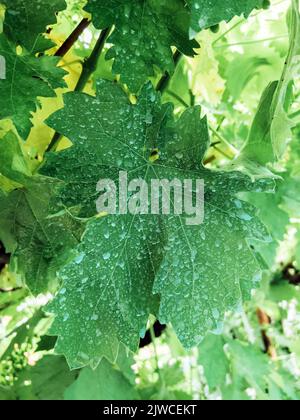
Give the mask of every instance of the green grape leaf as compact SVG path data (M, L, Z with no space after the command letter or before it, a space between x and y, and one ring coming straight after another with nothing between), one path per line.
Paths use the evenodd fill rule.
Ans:
M78 375L78 372L74 371L70 371L68 366L64 358L51 355L47 355L40 360L34 367L28 369L20 375L18 380L19 388L22 383L30 380L31 384L30 388L30 400L40 400L44 401L63 400L65 390L74 382ZM21 399L28 399L28 387L25 386L24 388L20 388Z
M43 51L45 47L40 48L38 45L42 45L46 42L41 35L46 31L47 26L56 23L56 13L65 9L67 6L65 0L51 0L50 2L47 0L1 0L0 2L6 6L6 12L3 29L6 36L16 44L25 47L30 52Z
M283 184L281 180L277 183L279 188L274 195L266 194L246 194L244 198L248 201L255 205L259 210L259 215L261 219L268 228L269 231L272 235L278 242L283 240L288 225L290 220L288 214L280 208L282 198L280 190L280 186Z
M108 40L113 46L106 55L107 60L114 59L113 70L114 74L121 74L121 80L128 85L129 89L136 93L149 76L154 76L153 66L157 67L163 72L173 73L175 68L171 46L177 47L181 53L191 56L195 55L194 49L199 46L197 42L189 40L189 14L182 0L133 0L104 0L100 2L95 0L89 0L85 9L92 14L94 25L100 30L115 24L114 31Z
M300 268L300 231L298 231L297 233L297 237L296 254L296 265L299 270Z
M22 138L26 139L30 131L32 125L30 121L31 113L35 111L39 104L37 97L55 97L55 89L66 85L63 79L66 73L65 71L56 67L60 58L46 56L38 58L26 53L17 54L15 45L10 43L3 34L0 37L0 55L5 59L5 79L0 81L0 120L10 118L13 122Z
M227 90L225 94L231 96L234 103L241 97L242 93L249 83L256 77L261 74L262 71L266 70L266 67L270 67L275 64L266 56L265 48L263 51L263 56L258 55L257 51L255 51L255 55L252 53L251 55L245 53L245 56L239 56L230 62L226 71ZM238 79L236 76L237 72L240 76Z
M204 340L199 347L199 355L198 359L199 363L203 366L206 380L211 391L212 391L221 386L225 382L226 376L229 370L229 362L224 352L224 347L226 343L225 339L220 334L219 336L215 335L209 334Z
M70 250L79 243L82 232L82 225L67 214L59 214L49 218L51 208L50 204L54 194L54 185L49 180L40 178L35 180L32 184L12 192L7 196L0 192L0 236L8 251L13 253L11 268L21 275L32 293L36 294L47 291L50 287L49 282L56 279L56 272L68 257Z
M76 379L79 374L75 371L70 371L68 366L64 358L51 355L46 355L33 367L28 367L19 373L17 382L10 388L10 393L5 396L4 399L15 400L51 401L56 400L63 400L65 391ZM0 400L1 398L1 387L0 389Z
M248 139L243 149L239 158L240 161L253 162L262 166L275 160L274 149L273 151L271 136L271 128L273 120L273 116L270 112L275 93L278 86L278 82L272 82L266 89L263 94L256 114L252 125Z
M120 345L118 355L116 362L116 365L129 382L133 385L135 384L136 376L136 375L132 367L135 363L134 355L133 353L128 351L128 350L124 345Z
M115 361L118 353L118 341L120 340L134 352L137 350L141 331L145 328L149 314L157 310L157 299L152 295L153 279L161 259L160 255L156 255L161 233L156 225L155 219L130 217L121 216L93 222L89 224L81 245L78 250L80 255L59 274L64 282L64 286L54 302L48 306L48 311L63 315L56 318L51 329L52 334L59 335L56 352L65 354L71 367L75 368L85 365L90 362L94 365L98 365L100 357L105 356L111 361ZM78 330L83 338L78 344ZM105 240L95 242L95 238L102 238ZM145 245L145 236L148 244ZM73 306L76 301L78 306Z
M214 0L214 2L203 0L186 0L186 2L191 11L191 28L196 32L216 25L223 21L230 21L233 17L243 15L247 18L255 8L262 8L265 2L264 0Z
M15 328L12 328L3 335L1 333L1 342L5 343L4 351L0 351L0 356L3 360L8 357L13 353L14 349L20 347L25 341L31 342L38 334L42 330L41 326L47 325L45 315L42 310L38 310L28 321L26 317L24 323L24 319L17 319L16 322ZM17 308L20 304L20 300L17 302L13 302L13 304L18 303L12 310L17 310ZM8 311L4 314L2 311L1 316L8 315ZM23 294L22 298L24 298L25 294L23 290ZM10 314L14 313L11 310Z
M199 362L204 368L204 373L211 391L220 388L224 400L247 400L251 398L246 392L249 388L255 391L255 397L259 400L268 400L268 395L266 390L270 385L270 378L273 373L271 361L267 355L262 353L261 349L247 343L242 342L237 339L235 340L229 339L224 336L220 336L208 335L199 348ZM225 379L230 377L230 381Z
M274 239L273 244L266 244L253 241L252 245L262 256L264 260L270 268L274 265L276 259L279 243L283 240L290 222L290 218L286 211L281 208L282 198L282 192L281 190L284 182L278 180L276 192L274 195L268 194L263 194L247 193L242 195L243 199L251 203L257 207L259 211L259 216L268 229Z
M282 368L273 372L270 376L269 382L270 394L270 399L273 401L299 401L300 396L299 391L299 385L295 383L295 377L293 376L287 371Z
M184 345L188 347L198 344L208 331L219 330L226 310L238 308L256 286L260 276L260 267L248 244L248 238L269 242L270 236L256 215L254 207L238 199L237 194L241 191L256 191L273 190L273 181L261 179L254 184L249 177L237 172L210 171L203 166L202 162L209 143L209 137L206 119L200 119L200 107L190 108L175 122L170 104L161 105L160 97L149 83L142 90L137 105L132 105L119 87L109 82L99 81L97 87L98 94L96 98L81 93L70 93L65 96L65 107L50 117L47 124L72 140L74 146L60 153L51 155L42 172L67 182L61 198L65 205L82 205L89 215L96 214L96 187L98 180L110 178L118 184L119 171L127 171L128 182L137 179L145 180L149 184L154 180L201 179L205 180L205 221L200 227L187 225L188 214L176 215L173 208L169 215L143 214L112 215L91 221L78 251L78 257L63 269L60 275L64 282L63 288L48 309L57 315L51 332L59 336L58 351L66 355L71 366L88 362L104 355L113 360L116 354L112 349L119 340L132 349L136 349L140 331L145 328L149 312L156 314L156 298L151 293L160 294L161 302L158 317L162 323L171 322ZM159 149L158 158L153 159L153 151ZM77 171L74 175L75 158Z
M300 191L300 176L293 176L291 169L284 175L284 181L281 185L280 190L281 197L282 199L281 204L281 208L288 214L293 218L300 218L300 195L299 197Z
M241 399L246 399L246 392L247 388L254 388L259 399L267 399L266 391L268 378L271 372L271 366L269 357L261 352L261 350L251 345L235 340L228 341L227 347L228 357L230 361L230 370L232 377L232 385L224 386L223 389L224 396L230 397L231 400L233 395L239 395Z
M79 242L83 228L82 224L67 213L63 212L56 214L52 203L61 182L40 176L29 176L25 161L21 154L21 149L17 138L11 132L0 141L0 153L1 171L7 178L18 182L19 186L8 194L0 191L0 237L8 252L13 253L12 265L17 272L21 274L30 290L36 294L47 290L48 282L56 278L56 272L63 263L69 252Z
M288 25L290 40L290 46L282 77L278 84L273 100L271 108L271 114L273 117L273 121L271 127L271 137L275 155L277 159L282 157L286 149L287 144L292 140L292 129L295 125L294 121L290 119L288 114L293 100L293 84L296 78L298 77L300 69L300 23L299 0L292 0L292 5L288 17Z
M300 295L299 291L295 286L295 285L288 283L285 279L281 279L277 281L275 280L271 285L268 294L268 298L273 301L271 302L279 303L285 301L291 302L294 298L295 301L300 301Z
M107 361L104 358L96 370L86 368L82 370L77 381L69 387L65 393L65 400L86 400L93 401L108 400L112 401L117 400L140 400L139 396L133 384L128 381L124 375Z
M0 401L11 401L15 400L15 396L13 390L12 391L11 387L4 387L0 386Z
M288 115L293 99L293 84L299 73L300 67L300 25L299 0L293 0L292 5L288 17L288 23L290 38L290 44L288 54L280 81L276 81L270 84L264 91L246 143L243 148L237 162L249 167L254 172L266 171L265 165L275 161L283 156L286 150L287 144L292 140L292 128L297 124Z

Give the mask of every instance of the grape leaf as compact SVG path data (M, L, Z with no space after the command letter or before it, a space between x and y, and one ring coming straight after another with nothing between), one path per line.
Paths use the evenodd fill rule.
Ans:
M65 71L56 67L60 58L46 56L38 58L26 53L17 54L15 45L10 43L3 34L0 37L0 55L4 57L6 70L5 80L0 80L0 119L11 118L22 138L26 139L30 131L32 125L30 121L31 112L35 112L39 103L37 97L55 97L55 93L54 89L67 86L63 79L66 73Z
M248 193L242 195L243 199L251 203L257 207L259 211L259 216L274 239L273 244L258 243L257 241L253 241L252 245L261 255L269 268L273 268L277 255L279 242L284 240L284 239L290 220L288 213L281 208L283 196L282 189L284 183L282 180L277 182L277 187L275 195Z
M30 393L30 400L40 400L44 401L63 400L64 391L74 382L78 374L76 371L70 371L68 366L64 358L51 355L47 355L40 360L34 367L29 368L21 374L18 380L19 387L23 382L30 380L32 385L29 387ZM28 399L28 387L20 388L21 399Z
M108 362L104 359L95 371L94 369L86 368L82 370L77 381L69 387L65 393L65 400L88 400L92 401L99 400L136 400L140 399L135 387L126 379L124 375Z
M263 55L259 56L257 51L251 54L245 52L243 56L239 56L230 62L226 71L226 78L227 82L226 91L225 95L231 96L234 103L242 96L242 93L249 83L256 77L262 73L260 72L266 71L266 67L275 67L274 63L266 55L265 48L263 51ZM237 72L241 76L237 79L236 77Z
M229 369L229 362L224 352L224 347L226 342L220 334L219 336L215 335L209 334L204 340L199 347L199 355L198 359L199 363L203 366L206 379L209 387L211 391L213 391L224 383Z
M271 108L271 114L273 117L273 121L271 127L271 137L275 155L278 159L282 157L286 149L287 144L292 140L292 129L297 124L292 120L290 119L288 114L292 103L294 99L292 86L299 74L300 68L300 23L299 0L292 0L292 5L289 12L288 19L288 25L290 40L289 50L282 77L277 87L273 100Z
M262 170L267 171L263 166L282 157L286 150L287 144L292 140L292 128L297 124L288 115L292 103L294 99L292 86L299 73L300 65L300 23L299 4L298 0L293 0L292 6L289 12L288 24L290 36L290 43L288 55L285 64L281 79L270 84L264 91L246 143L243 148L237 161L249 166L256 167L256 171Z
M3 399L16 400L37 400L44 401L63 400L65 390L76 380L78 373L75 371L70 371L64 358L51 355L47 355L37 362L35 366L27 368L19 373L17 382L9 389L7 389L7 394L3 396ZM1 399L1 387L0 389L0 401Z
M0 2L6 6L6 12L3 30L7 37L16 44L25 47L29 51L41 51L46 48L38 48L38 44L43 45L46 41L41 36L46 30L47 26L56 23L56 13L63 10L67 7L65 0L1 0Z
M51 333L59 335L58 351L66 354L71 366L88 362L104 355L112 360L117 354L110 349L119 340L135 350L142 325L146 323L148 312L156 313L152 289L162 297L158 317L162 323L171 322L184 345L188 347L198 344L206 333L219 328L226 310L238 308L250 295L260 276L260 267L247 242L251 238L269 242L270 237L257 217L252 206L237 199L236 194L241 191L261 191L273 188L273 182L264 179L254 183L242 173L209 171L201 164L209 142L206 118L200 120L200 107L188 109L178 121L174 121L170 104L161 105L159 96L150 83L144 87L137 105L131 105L120 88L109 82L99 81L97 86L98 94L96 98L78 92L65 95L65 107L49 118L48 125L72 140L74 147L50 157L42 173L54 175L68 184L61 199L69 204L72 196L73 204L89 206L84 185L92 193L89 203L90 213L96 213L94 193L98 179L109 178L118 181L116 173L122 170L128 170L128 181L138 178L150 182L154 179L204 179L206 184L205 221L202 226L186 226L187 214L163 216L137 214L133 215L114 215L90 221L77 258L63 269L61 276L65 286L48 309L57 315ZM77 162L76 188L71 193L67 190L74 182L74 160L76 156ZM157 147L160 158L154 161L150 156Z
M51 210L50 203L54 194L52 185L47 179L37 179L36 181L24 188L13 191L7 196L0 192L0 212L1 216L0 227L0 236L9 252L13 253L13 258L11 264L11 269L21 274L32 293L36 294L44 292L50 289L49 282L56 280L56 272L68 257L70 250L79 242L82 232L81 224L66 214L59 214L50 218L48 214Z
M22 148L22 146L13 132L7 132L0 141L1 163L1 175L5 177L5 178L18 184L19 186L25 183L31 175L29 164L29 160L26 159L24 151Z
M275 160L274 149L273 151L271 136L271 128L273 120L273 116L270 111L275 93L278 86L278 82L272 82L266 89L263 94L248 137L247 141L240 155L239 160L245 162L253 162L259 165L264 165Z
M167 71L171 75L174 71L174 61L171 46L175 46L183 53L190 56L195 56L193 49L198 47L198 42L189 40L189 14L181 0L128 0L89 0L85 10L92 13L94 25L100 30L115 24L115 29L108 41L113 46L106 55L107 60L114 59L113 72L121 75L122 80L135 94L147 79L147 76L154 76L153 66L157 67L163 72Z
M287 371L282 368L277 371L272 372L270 376L269 382L270 394L270 400L275 401L299 401L299 387L297 383L295 386L295 378Z
M270 361L267 355L263 354L259 349L251 345L247 345L239 340L229 340L227 349L230 362L230 369L232 377L232 384L223 386L223 397L226 399L233 399L234 395L239 395L241 399L246 399L246 391L249 387L255 390L259 399L267 399L266 389L268 384L268 377L271 372L270 365Z
M218 24L223 21L230 21L233 17L241 15L248 17L255 8L261 8L265 5L265 0L216 0L212 1L202 0L186 0L186 2L191 11L191 28L197 32L200 30L208 28Z
M62 265L70 250L79 242L83 228L81 222L74 219L68 214L63 212L55 215L55 209L52 204L56 191L60 186L59 182L45 177L28 175L28 169L17 138L10 132L0 142L0 152L1 172L8 178L19 183L19 187L8 194L0 191L0 237L8 252L13 253L12 265L15 265L16 271L21 273L31 291L36 294L47 290L48 282L56 278L56 271Z
M132 367L135 363L134 353L128 351L128 350L124 345L120 345L117 359L116 364L116 365L129 382L133 385L135 384L136 376L136 375Z
M258 399L266 400L268 397L266 389L270 386L271 368L271 362L267 355L263 354L261 350L252 345L247 344L238 340L229 339L224 336L220 336L208 335L199 348L199 362L204 368L204 373L211 391L220 389L224 400L245 400L249 399L246 392L250 388L254 390ZM231 381L226 381L226 377L230 377Z
M0 386L0 401L13 401L15 398L13 390L9 387L4 387Z

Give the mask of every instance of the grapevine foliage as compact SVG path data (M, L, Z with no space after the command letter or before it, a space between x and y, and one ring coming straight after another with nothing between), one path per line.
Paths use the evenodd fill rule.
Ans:
M153 65L159 67L161 71L173 72L175 68L171 46L176 46L180 52L191 56L195 55L193 49L198 46L198 42L189 39L189 14L181 0L170 1L152 1L126 0L122 1L116 0L112 1L108 0L101 2L90 0L86 8L92 15L95 26L100 29L115 25L115 30L108 41L115 45L108 51L106 59L114 59L113 70L115 74L120 74L123 82L127 84L133 92L137 92L149 76L154 76Z
M218 0L214 2L207 2L204 0L187 0L186 2L191 11L191 28L195 31L212 27L224 20L229 21L235 16L243 15L248 16L254 9L263 7L266 3L264 0Z
M6 16L4 22L4 32L8 39L23 47L29 52L40 52L45 50L52 43L47 42L43 35L47 29L48 25L56 23L56 15L59 11L64 10L67 6L64 0L53 0L51 3L46 0L36 0L32 1L26 0L3 0L2 2L6 7Z
M186 347L197 345L208 330L216 330L226 310L238 307L250 294L260 277L260 267L248 246L247 239L269 240L269 235L256 217L254 208L236 198L239 191L262 191L273 186L272 182L262 180L255 183L240 173L213 172L205 169L201 164L209 140L206 120L200 120L200 108L191 108L175 123L169 103L161 107L159 96L149 84L143 89L136 105L130 105L126 96L120 89L108 82L99 82L97 86L98 96L94 98L81 94L68 94L65 98L65 107L52 116L46 123L72 140L74 147L51 158L50 168L45 171L59 178L56 168L63 167L65 172L63 180L71 185L74 175L67 162L76 160L81 181L92 180L91 194L101 169L101 179L115 179L120 170L128 170L128 182L136 178L148 181L155 179L204 179L206 184L206 220L202 226L186 226L187 213L181 216L172 215L167 217L138 215L108 217L89 223L77 259L60 273L65 285L57 299L49 308L58 314L52 330L63 338L57 347L67 355L72 366L98 356L116 357L111 351L118 340L127 344L132 351L136 350L140 331L145 328L149 313L156 313L154 292L161 296L158 318L164 323L171 322ZM65 194L72 191L75 206L81 205L81 191L85 200L86 189L76 183L77 194L68 188ZM160 158L152 163L150 158L152 148L159 148ZM78 324L86 337L78 349ZM79 312L73 302L84 300L86 310ZM92 197L89 213L94 212L95 204ZM219 268L215 269L214 260L220 260ZM174 248L174 243L181 243L180 248ZM110 125L113 114L115 125ZM65 197L67 203L71 198ZM136 290L141 292L137 297Z
M279 313L289 318L292 305L300 305L299 278L300 259L299 210L299 112L296 101L300 66L300 20L298 0L291 0L289 10L282 11L280 25L288 34L261 41L272 43L272 49L253 52L245 33L260 26L260 17L278 7L265 0L89 0L80 2L71 0L0 0L0 17L3 21L0 45L0 399L88 399L188 399L213 396L228 399L299 399L292 369L277 363L277 352L284 347L292 354L298 354L299 343L281 337L282 330L270 338L268 328ZM192 225L189 211L178 214L173 206L168 214L148 214L140 203L141 191L128 193L124 202L140 204L140 210L130 214L99 214L96 205L99 195L97 184L100 179L115 181L117 202L122 202L120 173L127 172L127 184L138 179L149 185L155 180L184 182L204 180L204 222ZM187 389L184 358L189 358L191 373L201 365L201 393ZM154 335L157 322L168 327L157 343L171 349L172 364L158 363L159 353ZM287 234L293 237L292 257L277 267L278 256ZM149 328L155 356L148 363L139 347ZM166 193L164 186L157 191L160 203ZM192 188L190 192L194 202L198 193Z

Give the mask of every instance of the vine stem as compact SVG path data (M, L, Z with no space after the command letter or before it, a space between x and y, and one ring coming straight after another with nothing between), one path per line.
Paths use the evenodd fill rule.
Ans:
M91 21L89 19L85 18L84 18L65 41L57 51L55 54L56 57L64 57L69 51L77 41L86 28L90 25Z
M212 127L210 125L210 129L215 136L224 144L227 146L230 151L232 155L232 158L235 158L238 154L239 153L237 149L232 145L216 130Z
M221 49L233 47L237 46L241 46L257 44L266 42L270 42L275 40L288 38L288 34L282 34L282 35L274 37L264 38L266 39L260 39L249 41L240 42L228 44L224 44L219 46L215 46L215 49Z
M107 39L111 31L111 27L101 30L101 32L94 48L91 54L85 61L83 65L81 74L79 79L74 90L76 92L81 92L84 88L89 80L92 74L96 71L99 59L101 55ZM56 132L53 137L46 151L47 152L54 151L57 147L62 137L60 133Z

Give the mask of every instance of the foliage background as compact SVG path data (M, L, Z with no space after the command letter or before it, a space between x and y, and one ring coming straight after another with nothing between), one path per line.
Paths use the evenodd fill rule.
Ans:
M300 212L300 146L299 111L300 81L296 78L294 92L295 98L290 113L294 121L293 138L284 155L271 169L279 175L275 195L266 194L244 193L243 198L258 207L260 216L273 236L273 242L269 244L255 244L256 252L260 254L264 270L263 281L259 289L253 292L253 298L237 313L227 313L222 335L208 335L200 345L188 351L181 346L170 324L161 336L134 355L122 346L114 366L104 358L94 371L91 367L70 371L64 358L53 354L54 338L46 334L53 320L41 310L51 299L57 285L49 288L49 292L32 297L18 271L6 265L5 251L1 246L0 305L0 400L31 399L218 399L298 400L300 395ZM207 168L225 168L245 143L263 91L270 82L280 79L289 44L286 16L290 2L274 0L268 10L255 10L248 19L236 17L228 23L222 22L216 30L204 30L196 37L201 47L194 58L182 57L162 98L164 102L174 102L176 115L181 114L187 106L199 104L208 119L212 143L205 159ZM81 73L81 62L91 53L100 32L90 24L71 50L60 60L59 67L65 71L65 87L55 87L56 97L40 98L40 108L32 115L32 127L23 147L31 170L35 170L42 161L54 132L44 121L63 105L62 93L74 90ZM90 16L81 10L85 2L69 0L67 9L58 14L57 22L47 36L56 45L46 52L51 56L65 40L82 18ZM97 67L84 89L86 93L94 94L97 79L115 80L112 70L112 61L105 61L102 54ZM10 119L1 119L0 134L2 138L11 130L18 134ZM65 138L60 142L59 149L69 148L70 141ZM151 81L157 84L161 75L158 71ZM5 189L5 180L0 178L0 186ZM150 318L149 326L153 325L155 319Z

